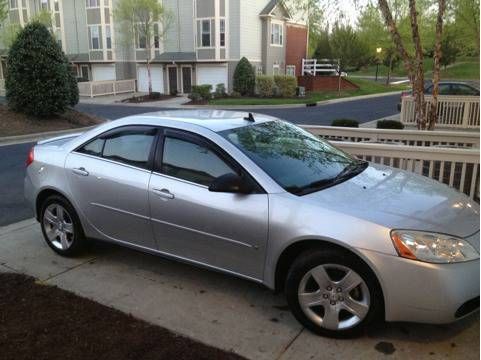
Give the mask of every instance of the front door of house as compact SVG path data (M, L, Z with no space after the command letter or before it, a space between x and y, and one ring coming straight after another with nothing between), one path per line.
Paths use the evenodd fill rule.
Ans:
M192 79L191 73L192 71L191 67L182 67L182 80L183 88L182 90L184 94L187 94L191 92L192 88L192 83L191 79Z
M175 94L178 92L177 81L177 68L175 67L168 67L168 72L169 90L170 94Z

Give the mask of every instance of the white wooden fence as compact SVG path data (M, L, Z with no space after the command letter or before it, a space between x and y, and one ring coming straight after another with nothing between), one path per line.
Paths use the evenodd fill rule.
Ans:
M377 129L373 128L353 128L341 127L323 126L301 125L305 129L318 136L328 140L339 141L362 142L371 142L392 143L401 145L420 146L442 146L465 147L471 147L480 148L480 138L478 132L452 131L430 131L408 130Z
M314 75L322 74L338 72L339 68L339 59L302 59L302 75L311 75L316 76Z
M4 79L0 79L0 95L4 95L5 93L5 81Z
M136 92L136 79L129 79L127 80L98 81L88 82L79 82L78 85L79 91L79 95L93 98L93 97L97 96L110 95L114 95L123 93Z
M438 128L442 127L449 128L480 128L480 112L479 104L481 99L477 96L438 96L438 103L437 110L438 118L436 126ZM415 121L414 100L413 96L402 96L401 118L401 122L408 125L416 125ZM426 96L426 111L429 108L432 98L431 96Z

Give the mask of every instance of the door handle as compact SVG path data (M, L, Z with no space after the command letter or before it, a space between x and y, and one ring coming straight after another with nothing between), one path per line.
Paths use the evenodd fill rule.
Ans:
M83 176L88 176L89 174L89 172L85 170L84 166L79 168L74 168L73 167L72 172L75 174Z
M164 188L162 189L153 188L152 190L154 194L158 195L160 197L168 199L173 199L175 198L174 194L170 193L170 191L169 190Z

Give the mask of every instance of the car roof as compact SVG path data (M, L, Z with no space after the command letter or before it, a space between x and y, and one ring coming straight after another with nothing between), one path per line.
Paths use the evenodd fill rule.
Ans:
M272 121L277 119L270 116L256 113L252 113L253 121L248 120L249 116L248 112L220 110L179 110L152 112L127 117L119 120L128 122L133 125L138 124L146 124L160 126L168 126L166 123L178 122L191 124L203 127L215 132L218 132L234 128L240 127Z

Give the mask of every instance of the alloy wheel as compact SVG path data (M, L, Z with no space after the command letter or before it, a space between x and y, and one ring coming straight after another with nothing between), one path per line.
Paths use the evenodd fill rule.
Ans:
M60 250L66 250L70 248L74 240L74 227L71 215L68 212L63 206L57 203L52 203L45 209L43 217L43 224L46 236L53 246Z

